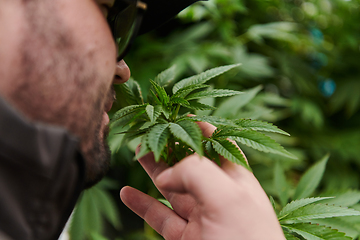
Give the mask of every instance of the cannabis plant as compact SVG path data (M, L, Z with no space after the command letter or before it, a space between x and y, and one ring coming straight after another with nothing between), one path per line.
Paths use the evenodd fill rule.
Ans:
M278 154L293 158L295 158L274 140L261 132L268 132L289 135L288 133L267 122L247 119L228 119L216 116L195 116L190 114L192 110L215 110L215 107L199 102L200 99L208 98L228 97L243 93L239 91L224 89L212 89L210 85L206 84L211 79L240 65L236 64L214 68L182 80L173 85L171 94L168 94L165 88L174 80L175 67L171 67L158 75L154 80L150 80L151 87L145 103L138 84L134 80L122 85L121 93L126 95L132 104L124 107L114 114L112 118L112 127L120 126L125 130L119 133L125 134L124 139L127 141L141 137L141 149L137 156L139 158L152 151L156 161L163 160L171 166L186 156L195 152L201 156L205 156L219 164L219 155L250 170L248 165L241 151L233 142L243 144L260 151ZM196 122L207 122L217 126L216 131L209 137L204 137ZM184 112L183 108L189 110Z
M310 197L316 188L318 188L321 179L322 179L329 156L327 154L318 162L308 169L299 181L292 197L293 200L285 205L279 212L277 208L275 201L271 199L287 240L345 240L358 239L359 233L353 222L354 218L349 218L349 216L357 217L360 216L360 211L356 210L356 205L360 199L360 191L349 191L331 196L315 197ZM289 195L286 178L281 165L277 164L274 170L274 186L278 191L278 196L282 205L287 202Z
M194 110L216 110L214 106L205 104L201 99L208 98L228 97L244 93L238 91L223 89L214 89L207 84L209 80L240 65L236 64L214 68L194 76L179 81L171 86L175 74L175 67L171 67L158 75L154 80L150 80L151 86L145 103L139 84L132 80L120 86L119 92L125 105L112 116L111 128L119 127L123 129L118 134L124 134L123 144L134 139L141 139L141 147L137 159L152 151L156 161L163 160L171 166L186 156L195 152L220 164L219 155L250 170L251 170L241 151L234 143L243 144L256 150L264 152L277 154L291 158L296 158L265 133L276 133L289 136L286 132L269 123L263 121L247 119L229 119L217 116L204 116L192 114ZM287 240L349 240L359 235L357 229L345 218L360 216L360 212L353 208L360 199L360 192L355 191L329 196L319 196L313 197L313 193L320 183L329 157L325 157L309 169L301 178L294 191L290 190L284 171L278 162L274 167L274 189L276 189L278 203L271 197L279 222L282 227ZM218 127L210 137L204 137L196 122L208 122ZM164 199L159 200L171 208L170 203ZM166 92L171 87L171 93Z

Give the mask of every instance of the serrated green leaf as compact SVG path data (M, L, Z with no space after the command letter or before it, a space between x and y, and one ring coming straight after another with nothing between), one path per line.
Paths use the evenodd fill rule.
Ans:
M227 140L211 139L210 140L212 144L212 145L216 152L222 156L230 161L235 163L241 165L251 171L251 169L242 153L237 146L236 146L231 142Z
M199 74L182 80L175 84L172 90L174 94L181 89L190 85L201 84L202 84L219 75L233 68L240 66L242 64L232 64L234 65L229 65L215 68L211 69Z
M169 124L158 124L151 128L151 129L147 135L147 143L150 148L154 153L154 158L157 163L160 159L161 154L165 147L167 143L169 136L170 138Z
M168 95L165 90L164 87L161 86L157 83L152 80L150 80L150 82L155 90L160 101L165 105L167 105L169 101L170 100Z
M195 123L191 121L187 120L183 120L175 123L170 123L170 130L174 136L190 146L197 153L202 156L203 152L201 143L202 137L202 133L200 127Z
M216 116L192 116L188 118L191 119L195 121L202 122L207 122L216 126L224 125L227 126L231 126L236 127L236 125L230 120Z
M168 107L162 106L161 105L161 109L160 109L162 113L163 113L167 120L168 118L169 120L170 114L170 113L168 109L166 108Z
M128 115L129 114L140 110L145 109L146 105L145 104L143 105L133 105L125 107L116 112L113 116L111 120L113 122L124 116Z
M221 125L216 129L212 135L212 138L228 138L228 136L236 135L239 131L241 131L243 130L237 127Z
M124 127L129 125L137 120L140 120L142 115L146 113L146 111L144 108L143 110L136 112L131 119L127 120L129 121L125 123ZM119 120L116 122L114 123L117 123L119 122Z
M208 97L215 97L213 98L220 97L226 97L240 94L243 92L233 90L221 89L215 89L211 90L201 91L194 93L193 93L187 96L185 99L189 101L190 100L198 99Z
M311 220L311 223L325 226L330 227L333 229L336 229L344 233L348 236L354 239L359 235L359 232L355 225L349 222L347 222L345 221L340 218L328 218L324 219L315 219Z
M182 98L178 97L174 98L171 98L170 103L171 104L179 104L183 106L185 106L189 105L189 102L186 100Z
M123 102L127 105L140 105L144 103L142 94L141 89L139 85L136 81L131 78L126 82L122 84L116 85L117 97L119 101L119 102Z
M155 107L151 105L147 105L149 106L146 106L146 112L151 122L155 122L160 115L161 113L161 106L156 105Z
M294 199L306 198L312 194L319 184L322 178L323 174L325 170L326 164L329 158L329 155L325 155L321 160L308 169L305 173L301 178L295 192Z
M195 110L195 115L202 116L209 116L213 111L217 109L214 105L215 105L215 98L201 98L203 99L199 99L197 102L201 104L205 104L205 105L213 107L215 109L205 110Z
M270 123L257 120L245 119L237 119L239 120L234 120L234 123L240 127L253 130L258 131L270 132L277 133L285 135L290 136L290 134L282 130Z
M343 207L327 205L317 203L319 204L311 204L297 209L293 211L284 217L280 220L281 223L285 223L287 224L302 221L300 222L308 221L312 219L328 218L346 216L360 216L360 211L353 209Z
M335 198L324 201L323 203L326 203L330 205L336 205L344 207L348 207L357 204L360 200L360 191L352 190L347 190L349 191L340 194L336 194L336 196Z
M121 127L117 127L119 128L112 128L107 139L110 150L112 155L116 154L118 151L120 147L124 141L124 135L119 134L115 134L118 132L124 129Z
M118 126L124 127L128 126L135 117L138 116L139 112L135 111L116 119L118 120L116 120L112 121L110 125L111 128L114 128ZM141 110L141 114L142 112L144 110Z
M162 112L162 106L158 105L157 104L154 108L154 117L155 121L158 120L158 119Z
M196 84L194 85L190 85L181 89L174 94L173 93L172 98L178 98L176 97L184 98L193 91L196 90L204 88L209 88L210 86L211 85L200 84Z
M145 129L140 129L136 131L130 131L126 132L124 138L127 141L125 141L121 144L127 143L133 140L146 134L147 130Z
M219 105L217 110L212 115L225 117L228 118L234 118L241 108L250 102L257 94L262 88L261 84L260 86L255 87L246 91L239 95L233 96L225 100Z
M142 122L137 122L127 130L126 131L115 133L118 134L125 134L122 141L120 142L119 146L121 146L126 143L132 140L145 134L147 130L148 127L142 127L147 123L144 121L140 121Z
M334 198L332 197L317 197L313 198L305 198L297 200L295 200L289 203L283 208L279 214L278 218L280 219L286 215L287 215L294 211L295 210L305 206L309 204L324 200Z
M295 233L300 235L306 239L309 240L351 240L351 238L346 236L345 235L345 234L334 229L327 227L314 224L305 223L301 223L299 224L295 224L283 226L281 226L291 232L295 232Z
M249 130L242 130L240 131L234 132L228 137L238 142L246 145L257 150L268 153L272 153L284 156L290 158L296 159L296 157L287 151L279 144L276 141L269 137L264 134L255 131Z
M206 141L205 146L206 153L209 159L213 160L215 162L220 166L221 164L220 160L219 155L215 150L212 145L211 141Z
M147 105L145 111L146 109L146 112L151 122L152 122L156 121L154 119L154 106L150 105Z
M217 108L209 105L194 101L192 101L188 103L190 104L186 106L183 107L186 107L190 109L197 110L214 110Z
M150 94L150 96L148 98L149 103L151 104L162 105L162 103L158 97L151 88L149 92Z
M285 206L287 203L289 196L288 192L289 188L284 171L279 161L277 161L274 168L274 181L273 183L281 204L283 206Z
M286 240L300 240L302 239L298 238L295 236L289 233L285 232L284 233Z
M154 82L158 83L160 86L165 87L168 85L175 79L176 75L176 69L177 69L176 65L174 65L169 68L165 70L159 74L155 77Z

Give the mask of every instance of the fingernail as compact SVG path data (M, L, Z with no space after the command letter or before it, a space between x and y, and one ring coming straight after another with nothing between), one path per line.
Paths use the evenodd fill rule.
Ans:
M168 169L164 171L161 174L160 173L156 179L156 183L159 185L165 185L169 180L172 174L173 170L173 168L168 168Z

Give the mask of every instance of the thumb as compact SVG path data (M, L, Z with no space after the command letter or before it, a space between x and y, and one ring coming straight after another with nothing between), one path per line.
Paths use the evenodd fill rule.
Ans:
M155 180L155 184L162 189L178 193L186 193L192 195L199 203L208 204L219 204L223 201L222 196L231 194L231 190L235 187L232 179L219 167L208 159L195 154L185 158L174 166L162 172Z

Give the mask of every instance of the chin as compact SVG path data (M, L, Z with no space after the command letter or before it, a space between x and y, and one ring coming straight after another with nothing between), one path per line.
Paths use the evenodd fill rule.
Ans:
M98 183L103 177L105 177L110 167L111 152L106 139L109 131L108 125L103 131L101 138L99 133L95 138L98 141L94 141L92 148L87 151L83 153L85 159L86 171L85 187L86 189L91 187Z

